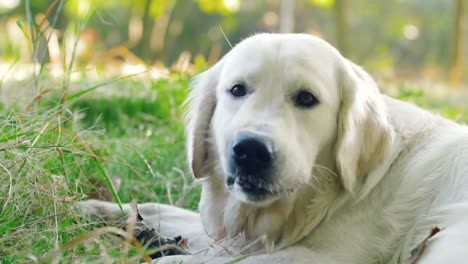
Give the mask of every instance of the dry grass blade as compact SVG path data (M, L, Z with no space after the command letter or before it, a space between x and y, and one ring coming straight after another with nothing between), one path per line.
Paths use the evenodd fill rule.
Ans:
M144 73L149 71L150 70L146 70L138 73L132 74L131 74L117 78L113 80L100 83L83 90L81 90L67 97L67 100L72 101L70 100L75 100L83 96L84 95L89 93L99 88L109 84L113 83L129 78L140 75Z
M11 173L5 166L0 163L0 167L5 170L9 177L8 197L4 203L2 211L2 215L5 212L9 202L11 200L12 196L13 182L13 178Z
M103 227L89 232L78 238L72 240L63 246L58 249L47 254L40 259L41 263L46 263L52 259L58 257L66 251L72 249L78 245L92 238L95 238L107 233L111 233L125 237L127 236L126 232L120 229L115 227L107 226L108 227Z
M85 226L80 223L78 211L71 211L72 204L68 202L71 198L76 199L82 199L84 195L81 190L88 188L80 172L83 166L98 158L95 153L91 152L83 141L72 135L66 135L61 124L69 119L57 118L57 112L51 111L39 115L28 113L18 114L13 112L0 122L0 156L2 160L0 167L0 197L5 198L0 215L0 244L8 250L7 256L0 252L0 256L6 263L24 261L28 256L43 255L51 250L60 248L61 244L84 232ZM52 260L52 262L73 258L78 252L70 252L65 256ZM111 243L106 243L106 247L112 247Z

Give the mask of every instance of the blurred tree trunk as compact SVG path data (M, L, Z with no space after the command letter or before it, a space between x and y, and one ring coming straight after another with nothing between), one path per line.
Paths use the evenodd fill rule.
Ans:
M449 77L449 81L451 86L456 86L459 82L461 74L462 68L463 41L463 35L462 37L463 28L463 24L465 12L464 7L466 0L454 0L454 12L455 14L453 23L453 30L451 43Z
M280 27L279 29L280 33L292 33L294 30L294 13L295 5L294 0L281 0L280 7Z
M151 34L153 30L153 19L151 18L150 11L152 0L146 0L145 8L144 13L142 20L143 24L142 35L140 40L136 46L134 50L134 53L141 58L141 59L146 61L146 59L150 56L151 52Z
M184 18L190 15L191 10L198 7L196 1L175 1L171 8L170 15L167 27L165 40L164 43L164 49L156 56L166 63L170 63L177 59L180 54L175 52L177 43L181 41L180 36L188 20ZM180 30L179 35L174 35L170 30L171 25L180 24Z
M176 7L182 1L167 1L166 7L164 13L154 21L154 25L153 30L151 34L151 55L152 55L150 59L153 60L158 57L163 58L167 39L168 32L171 20L172 20L173 12Z
M349 56L349 42L347 26L349 22L348 15L348 2L351 0L336 0L334 5L335 25L336 42L339 50L344 56Z

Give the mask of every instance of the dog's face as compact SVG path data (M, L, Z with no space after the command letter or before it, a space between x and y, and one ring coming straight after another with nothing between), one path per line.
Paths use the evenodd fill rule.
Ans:
M384 110L372 81L365 73L348 62L332 47L324 41L305 35L284 35L262 34L250 38L237 45L214 67L200 76L192 94L192 106L189 114L188 139L188 153L194 175L199 178L213 175L222 176L226 189L231 192L241 201L260 206L265 206L284 196L292 195L298 188L312 183L317 159L333 159L340 173L345 187L352 188L356 177L366 172L374 163L382 158L379 153L385 153L387 144L390 137Z
M320 150L335 137L337 126L336 116L339 106L337 83L333 77L333 67L322 62L330 56L330 51L301 38L287 39L249 39L233 49L225 59L216 90L217 103L212 122L213 137L223 174L226 178L226 186L242 201L262 204L271 202L279 196L294 191L301 185L309 182L315 158Z

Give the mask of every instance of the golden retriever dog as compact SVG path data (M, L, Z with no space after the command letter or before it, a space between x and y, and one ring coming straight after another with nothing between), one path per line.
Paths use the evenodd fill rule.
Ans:
M158 263L322 263L468 263L468 128L421 109L412 104L393 99L380 93L376 83L365 71L345 58L333 47L321 39L306 34L259 34L241 41L213 67L195 78L189 100L187 131L187 156L193 176L201 181L202 191L198 213L166 205L151 203L140 205L140 211L145 221L167 236L182 235L187 241L190 255L168 256L158 259ZM89 200L79 205L93 215L109 219L119 217L118 207L111 203ZM432 229L438 227L441 231L427 239Z

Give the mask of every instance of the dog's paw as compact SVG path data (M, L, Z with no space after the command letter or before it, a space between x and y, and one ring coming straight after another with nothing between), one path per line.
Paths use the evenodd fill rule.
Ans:
M136 223L136 224L133 228L133 234L136 240L137 240L142 244L146 246L149 251L156 251L149 256L153 259L159 258L163 256L182 255L187 255L191 254L186 250L186 240L179 236L172 238L167 237L163 236L159 233L153 228L145 224L142 219Z
M91 200L80 201L76 203L76 207L81 211L92 219L98 221L100 221L109 225L122 226L125 224L128 208L124 207L125 214L116 203L113 203L104 201L89 199Z
M137 204L127 205L129 204L124 205L124 214L117 204L98 200L88 200L84 201L81 201L76 204L81 211L92 219L104 225L117 227L125 232L130 231L135 239L149 250L154 252L149 256L154 259L164 256L177 255L186 255L190 253L185 248L185 241L181 236L173 237L166 237L162 235L146 223L140 213ZM131 216L133 211L133 217Z

